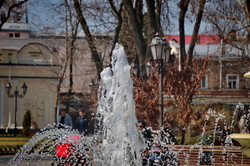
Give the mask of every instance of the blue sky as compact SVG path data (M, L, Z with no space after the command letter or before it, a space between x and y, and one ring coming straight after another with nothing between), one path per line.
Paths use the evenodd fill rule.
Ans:
M28 10L29 22L31 25L32 29L37 31L41 30L46 26L51 27L49 26L54 27L59 24L60 19L52 19L51 15L52 13L52 12L49 8L55 4L59 2L62 2L62 0L52 0L54 1L48 0L44 0L40 1L34 0L29 0ZM186 35L191 35L193 30L193 24L189 23L186 23L185 29ZM200 33L202 33L204 31L205 25L206 24L202 24L200 29ZM178 31L177 31L173 34L178 34ZM178 30L177 27L176 29ZM56 21L56 24L55 23Z

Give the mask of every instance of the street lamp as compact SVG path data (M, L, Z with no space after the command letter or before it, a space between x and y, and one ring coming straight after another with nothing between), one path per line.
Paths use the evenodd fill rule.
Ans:
M16 120L17 108L17 98L23 98L25 95L27 91L27 87L28 88L26 84L24 82L21 88L23 89L23 90L22 94L19 94L19 92L17 88L17 87L16 85L16 89L15 89L13 94L11 94L11 91L12 87L10 83L8 82L5 86L8 97L13 98L15 97L15 123L14 134L16 137L17 133L17 124Z
M250 78L250 71L246 73L244 75L245 78Z
M157 61L158 65L159 79L159 102L160 120L160 128L162 127L163 123L163 96L162 92L163 86L163 78L162 80L163 74L163 63L168 63L170 55L170 48L169 44L165 41L165 39L160 38L158 33L154 36L156 37L152 39L150 46L153 57L154 60ZM162 138L162 131L161 133L161 140Z

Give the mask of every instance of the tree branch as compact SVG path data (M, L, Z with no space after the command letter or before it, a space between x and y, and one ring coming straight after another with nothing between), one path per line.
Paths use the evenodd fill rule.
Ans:
M187 58L188 64L191 64L193 57L193 52L197 39L199 31L202 18L203 14L206 1L207 0L200 0L200 3L198 13L197 15L195 24L192 36L191 42L189 47L188 52Z
M7 17L1 22L0 27L0 32L2 28L2 27L5 22L7 22L10 17L11 12L14 8L19 7L23 4L29 0L24 0L22 1L21 1L12 5L9 7ZM5 1L6 3L6 0L1 0L0 5L0 9L3 5Z

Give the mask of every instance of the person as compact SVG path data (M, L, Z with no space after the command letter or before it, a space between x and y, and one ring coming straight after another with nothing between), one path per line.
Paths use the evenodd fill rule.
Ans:
M150 130L148 130L145 122L141 120L139 120L137 124L137 126L139 130L140 131L141 131L144 138L146 142L146 144L147 142L149 146L152 142L153 141L153 137Z
M70 115L68 115L66 110L64 109L61 110L61 115L59 116L58 123L59 124L58 128L65 128L66 126L69 127L73 127L72 119Z
M87 119L85 117L85 112L82 110L80 110L79 113L79 117L77 117L75 125L75 127L79 132L81 134L86 135L87 127Z
M154 142L151 147L150 151L149 164L150 165L155 165L152 163L154 163L158 161L162 161L163 159L163 155L161 154L163 151L159 144L155 142Z
M147 146L145 150L142 154L142 165L144 166L148 165L149 151L151 145L153 140L153 137L151 131L147 129L147 126L145 122L141 120L139 120L137 124L137 127L140 132L141 132L146 144L147 144Z

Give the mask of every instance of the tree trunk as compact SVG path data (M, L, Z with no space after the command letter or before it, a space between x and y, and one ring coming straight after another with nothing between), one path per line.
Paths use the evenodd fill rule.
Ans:
M132 2L129 0L124 0L122 1L124 5L124 9L128 18L129 25L133 34L133 36L135 43L136 48L138 56L139 63L139 67L140 71L142 71L142 67L144 63L146 54L146 45L145 41L143 37L143 33L141 29L140 30L140 25L135 12L133 6Z
M6 0L1 0L0 3L0 9L2 7Z
M189 2L189 0L181 0L181 2L179 4L180 11L179 20L179 25L180 41L180 49L181 63L181 68L183 68L183 65L182 64L185 62L186 58L185 41L185 16L188 8Z
M188 65L191 65L192 63L193 56L193 52L197 39L199 31L202 18L205 5L206 1L207 0L200 0L199 10L197 15L195 24L193 32L191 41L188 52L187 57L188 55L187 59L188 61Z
M68 91L70 94L73 90L73 67L74 61L75 47L75 43L77 36L78 29L79 23L79 21L78 21L75 23L74 24L72 12L70 8L70 5L68 4L68 0L65 0L64 3L65 3L66 13L66 48L66 56L69 56L69 86ZM68 27L70 24L71 29L70 34L71 32L71 37L70 39L68 34L69 32ZM68 14L69 12L69 16ZM69 50L68 49L69 46ZM69 25L68 24L69 22ZM69 45L68 44L69 42Z
M185 141L186 129L184 126L181 130L181 145L184 145Z
M151 51L149 46L151 42L152 38L154 38L156 33L159 33L160 36L164 36L164 35L161 28L160 21L161 7L161 3L158 2L156 8L155 5L155 1L149 0L146 1L148 11L147 13L148 27L149 27L147 31L146 30L147 38L147 45L146 58L150 58L152 55L151 56Z
M122 7L123 9L123 4L120 5L120 9L118 11L116 8L114 4L113 0L108 0L109 4L110 4L111 8L114 12L118 19L118 21L117 26L115 30L115 34L113 40L113 45L111 50L112 50L115 48L115 45L118 41L120 34L120 33L122 26L123 20L121 15ZM111 51L109 55L110 59L110 63L111 61L112 51Z
M148 32L149 30L148 34L150 39L152 39L157 32L159 33L159 28L157 24L156 15L155 11L156 9L154 4L155 2L151 0L147 0L146 3L147 3L148 13L147 11L149 25L149 29Z
M63 82L66 71L67 66L69 58L67 56L66 58L65 64L64 66L61 70L62 72L60 76L59 74L59 80L56 91L56 102L54 115L54 119L55 121L53 122L57 123L57 111L59 103L60 92L62 83Z
M74 8L77 14L77 18L81 25L86 36L86 39L88 43L91 53L92 58L95 63L97 71L98 79L100 79L100 73L102 72L103 68L102 62L100 58L99 57L96 47L95 43L94 42L93 36L92 36L86 21L81 10L80 2L78 0L74 0Z

